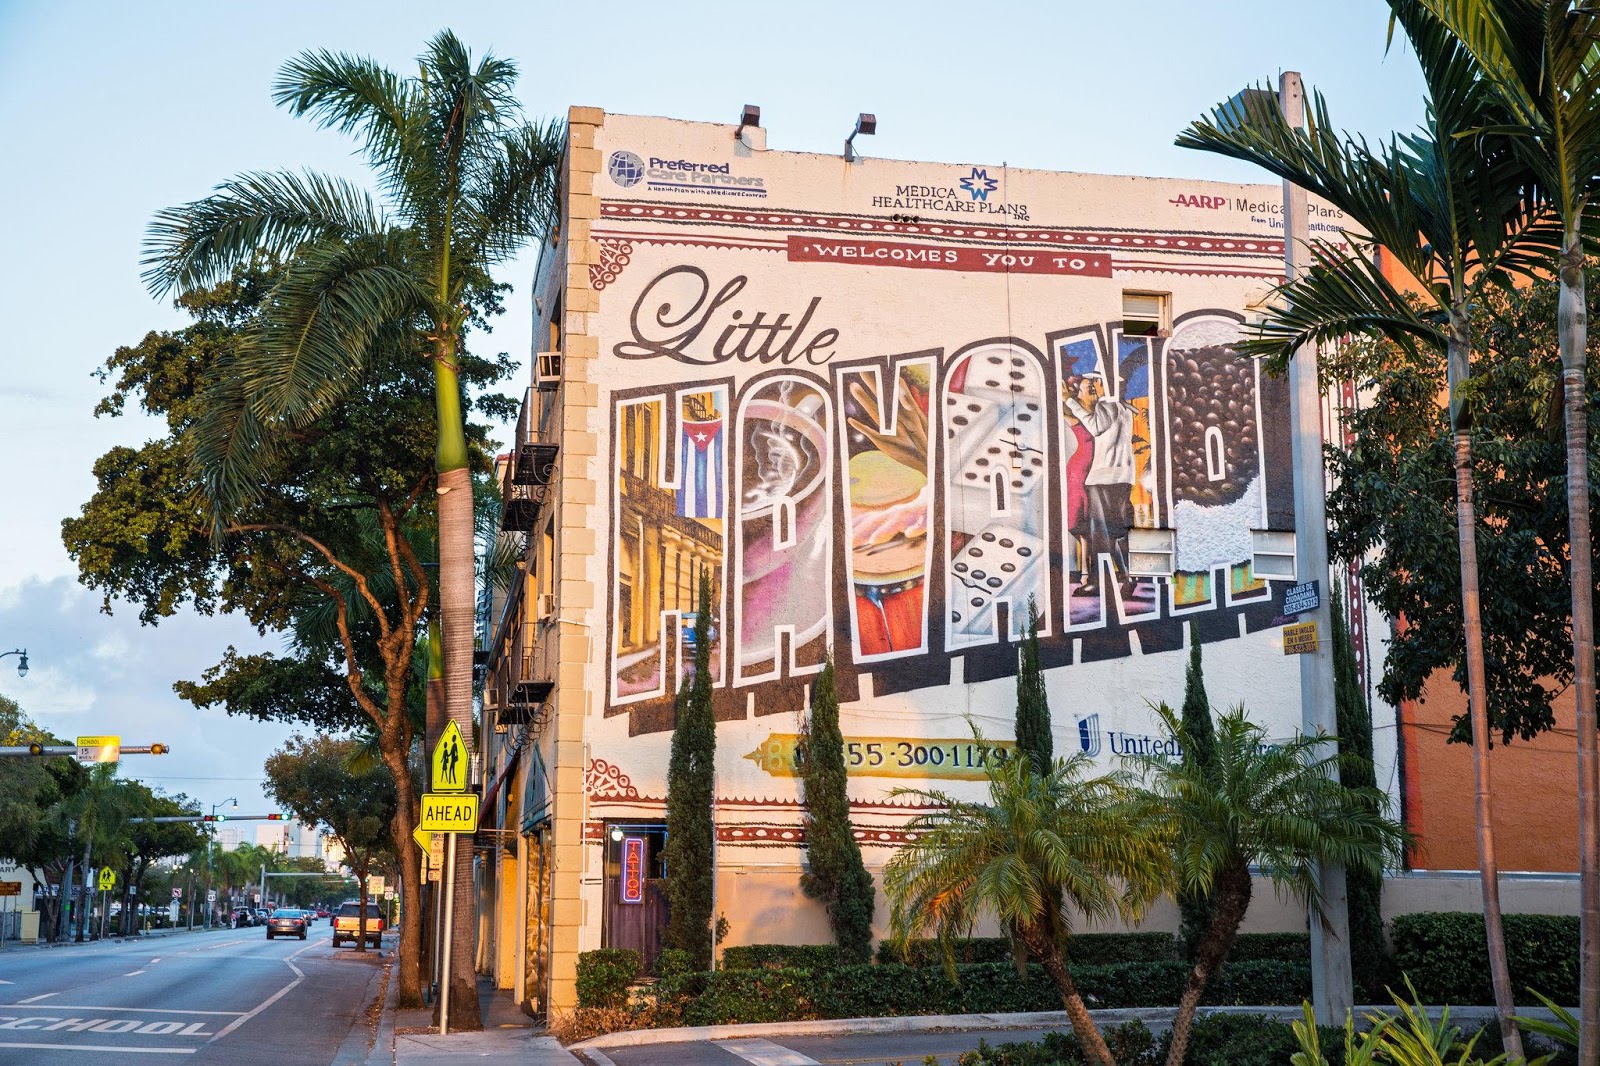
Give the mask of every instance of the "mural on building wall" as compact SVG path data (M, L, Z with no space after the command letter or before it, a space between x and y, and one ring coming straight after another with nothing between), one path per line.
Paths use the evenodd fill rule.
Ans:
M1047 333L1040 347L1016 337L978 339L935 350L832 363L800 358L748 377L687 380L675 387L612 391L613 589L608 714L628 713L635 734L671 728L673 696L692 660L694 592L700 572L711 575L718 611L712 657L721 719L795 711L830 645L837 649L842 697L850 700L866 674L877 694L949 685L954 658L968 681L1011 673L1030 598L1040 610L1046 667L1130 654L1129 630L1147 651L1178 647L1183 615L1214 616L1210 639L1238 635L1238 613L1253 630L1270 627L1275 615L1267 585L1250 572L1251 530L1279 526L1289 493L1286 429L1267 434L1260 415L1264 391L1283 388L1233 350L1240 318L1223 310L1181 313L1170 337L1125 337L1118 322L1077 324ZM710 280L651 312L676 331L664 341L638 329L614 354L638 359L646 352L691 363L699 330L682 328L712 300ZM1174 575L1153 578L1130 567L1130 530L1175 529ZM726 329L715 346L731 353Z

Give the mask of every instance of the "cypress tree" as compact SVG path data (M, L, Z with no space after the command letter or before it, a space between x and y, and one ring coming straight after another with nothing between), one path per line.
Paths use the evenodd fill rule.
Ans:
M709 969L712 951L711 923L714 869L714 829L712 814L716 738L713 714L710 659L711 627L711 593L709 575L702 572L694 631L695 646L692 674L684 680L677 698L677 713L668 771L667 836L663 852L666 869L666 893L669 905L668 946L688 952L697 970Z
M807 896L825 903L835 940L845 963L870 963L875 890L871 875L866 870L850 823L844 744L839 722L834 663L830 654L813 687L809 721L801 744L808 868L800 883Z
M1191 618L1189 627L1190 657L1186 673L1181 720L1188 741L1183 745L1182 756L1184 762L1205 767L1214 766L1216 759L1215 731L1208 698L1204 685L1201 641L1197 622ZM1214 908L1212 894L1180 892L1177 898L1181 917L1180 936L1190 957L1211 924Z
M1340 592L1336 586L1332 591L1330 615L1336 713L1341 783L1350 788L1375 788L1377 783L1373 759L1372 721ZM1358 996L1364 1002L1376 1002L1390 982L1390 961L1386 950L1381 905L1383 877L1347 868L1347 899L1352 972Z
M1018 755L1028 755L1036 773L1047 774L1053 764L1053 738L1048 700L1041 668L1038 634L1040 618L1035 599L1030 595L1028 603L1028 621L1027 632L1021 648L1019 668L1017 678L1017 700L1015 732Z

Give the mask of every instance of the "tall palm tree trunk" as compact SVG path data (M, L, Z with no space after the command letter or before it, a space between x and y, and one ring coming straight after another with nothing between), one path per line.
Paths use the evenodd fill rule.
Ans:
M1486 675L1483 647L1471 461L1472 453L1471 436L1460 390L1470 375L1470 337L1465 309L1458 307L1451 310L1447 358L1450 387L1450 415L1455 431L1454 460L1466 667L1475 787L1475 801L1480 873L1490 973L1496 1010L1505 1050L1514 1060L1523 1057L1520 1034L1513 1019L1515 1009L1504 938L1493 827L1489 726L1486 699Z
M441 323L434 364L438 431L438 484L440 612L443 631L444 693L447 717L456 723L470 749L475 737L472 708L472 663L475 640L475 574L473 498L461 403L461 388L455 365L456 348L453 328ZM451 957L450 1022L455 1030L481 1029L476 984L476 895L472 872L474 851L470 837L457 841L453 893L453 929L448 947Z
M1021 929L1023 942L1033 956L1037 958L1060 992L1065 1010L1080 1044L1089 1060L1102 1066L1117 1066L1108 1046L1088 1010L1065 962L1054 935L1044 922Z
M1211 922L1196 949L1195 965L1188 978L1173 1023L1167 1066L1181 1066L1184 1060L1195 1014L1208 983L1220 967L1234 943L1247 912L1253 889L1248 866L1242 863L1221 870L1213 887L1214 908Z
M1579 229L1571 223L1565 232L1559 274L1558 332L1563 368L1565 429L1576 722L1581 927L1580 1008L1580 1062L1590 1066L1600 1063L1600 810L1600 737L1597 732L1592 554L1587 439L1586 358L1587 327L1584 261Z

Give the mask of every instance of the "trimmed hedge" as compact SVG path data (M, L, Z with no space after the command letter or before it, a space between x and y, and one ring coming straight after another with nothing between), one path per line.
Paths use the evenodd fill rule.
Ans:
M1059 992L1040 966L1032 965L1020 976L1012 962L959 965L956 984L949 981L942 967L895 964L844 966L808 970L800 968L728 969L663 980L658 987L662 997L681 1003L683 1025L701 1025L867 1017L1061 1010ZM1182 962L1146 962L1098 966L1073 966L1073 977L1091 1008L1170 1006L1178 1001L1190 969ZM1270 961L1226 963L1212 980L1205 1002L1213 1005L1297 1004L1310 995L1309 965Z
M1096 966L1140 962L1183 961L1182 940L1170 934L1158 932L1134 932L1130 933L1083 933L1071 935L1067 943L1066 952L1071 966ZM1228 957L1230 961L1270 960L1306 964L1310 956L1309 935L1304 933L1240 934ZM1013 956L1006 938L972 938L955 941L953 952L957 963L1009 962ZM943 963L937 942L929 938L910 941L904 957L887 941L880 942L876 956L879 963L905 963L916 966L937 966ZM794 961L784 964L804 966L810 965L791 955Z
M1494 1003L1488 968L1485 926L1481 913L1423 913L1397 916L1391 924L1396 968L1410 977L1422 1002L1485 1005ZM1579 949L1579 919L1574 916L1556 916L1506 914L1503 921L1512 986L1518 1002L1530 999L1525 991L1530 987L1566 1006L1578 1003Z
M579 1007L584 1008L613 1008L626 1006L628 986L637 979L642 969L642 957L638 951L630 949L600 949L580 953L577 965L576 989Z
M724 948L721 959L721 968L729 970L747 970L769 968L798 968L811 970L842 965L839 947L833 944L808 945L758 944Z

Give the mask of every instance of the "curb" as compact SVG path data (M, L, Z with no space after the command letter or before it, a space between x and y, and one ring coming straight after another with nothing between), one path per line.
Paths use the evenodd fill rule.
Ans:
M390 960L387 992L379 1016L377 1031L371 1051L365 1060L368 1066L379 1066L383 1064L393 1064L395 1060L395 1014L397 1009L399 981L398 968L400 964L398 944L390 955Z
M822 1036L929 1031L946 1029L977 1031L1055 1028L1070 1029L1070 1019L1065 1011L952 1015L935 1015L827 1020L761 1024L741 1024L625 1031L606 1034L567 1046L569 1051L594 1050L722 1040L740 1037ZM1167 1027L1177 1012L1175 1007L1144 1007L1091 1010L1090 1014L1099 1025L1116 1025L1137 1020L1156 1030ZM1296 1021L1303 1017L1302 1008L1286 1006L1201 1006L1197 1016L1217 1014L1246 1014ZM1495 1015L1493 1007L1450 1007L1452 1020L1469 1023L1491 1022ZM1355 1015L1359 1018L1370 1012L1394 1012L1394 1005L1357 1005ZM1524 1016L1540 1017L1550 1014L1542 1008L1520 1011ZM1428 1007L1429 1015L1436 1015L1441 1007Z

